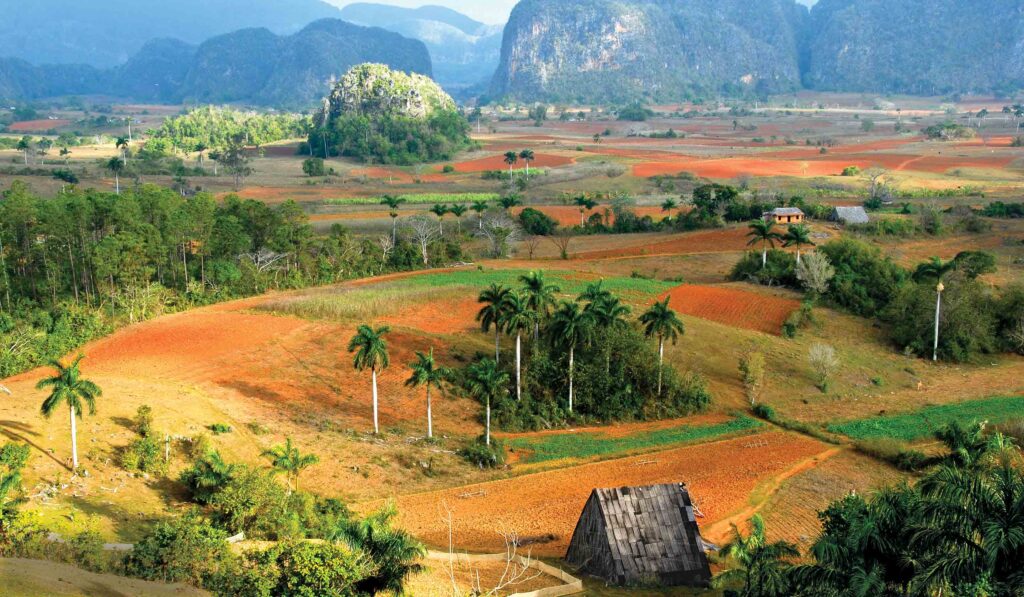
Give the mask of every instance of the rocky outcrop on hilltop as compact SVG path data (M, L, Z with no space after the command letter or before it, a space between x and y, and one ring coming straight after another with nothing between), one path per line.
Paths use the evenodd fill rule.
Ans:
M424 118L437 111L451 111L457 109L454 100L438 85L428 77L414 73L406 73L391 69L384 64L362 64L351 69L331 89L314 121L319 127L343 114L354 114L370 116L393 115L417 118Z

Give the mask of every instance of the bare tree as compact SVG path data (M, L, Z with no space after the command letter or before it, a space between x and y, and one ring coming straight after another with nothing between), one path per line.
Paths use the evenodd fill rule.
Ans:
M822 296L828 291L830 282L835 277L835 269L824 254L817 251L804 256L797 265L796 275L807 290L815 296Z
M750 402L752 407L755 405L764 387L766 375L766 363L763 353L753 348L752 348L741 356L739 363L739 367L744 387L745 393Z
M888 174L886 170L879 168L872 168L865 171L865 175L868 179L869 183L869 198L874 199L878 199L885 203L892 203L893 195L892 189L885 179Z
M522 229L513 218L503 211L496 211L483 215L483 224L478 234L486 239L490 246L490 252L493 257L499 258L507 255L510 249L510 245L521 238Z
M429 265L429 256L428 249L431 242L438 237L438 231L436 223L428 217L424 215L416 215L405 219L403 224L405 228L409 230L414 240L420 247L424 267Z
M835 350L832 346L822 343L816 343L810 347L808 357L811 366L814 373L817 386L822 392L827 392L832 378L840 364L840 362Z
M541 237L536 235L533 235L525 237L524 244L527 249L529 258L531 260L533 260L537 249L540 243Z
M395 249L395 241L393 236L388 234L382 234L378 239L378 243L382 250L382 262L381 269L382 273L386 266L390 253Z
M560 258L564 260L569 259L569 247L574 237L572 230L567 228L560 228L551 236L549 238L559 249Z

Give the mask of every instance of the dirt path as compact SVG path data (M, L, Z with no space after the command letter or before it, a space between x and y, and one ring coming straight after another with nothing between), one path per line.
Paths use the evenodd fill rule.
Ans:
M733 525L741 527L753 516L766 506L771 498L780 490L785 482L795 476L815 468L827 460L842 452L842 448L837 447L826 451L800 463L769 480L755 490L751 495L751 503L740 510L702 529L701 533L703 538L708 541L719 544L726 542Z

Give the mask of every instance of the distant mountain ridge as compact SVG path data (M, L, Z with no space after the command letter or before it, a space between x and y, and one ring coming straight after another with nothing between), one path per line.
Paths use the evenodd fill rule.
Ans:
M425 42L432 57L436 80L450 91L457 93L462 90L489 82L498 64L502 40L502 27L484 24L446 7L428 5L413 9L375 3L354 3L341 8L342 19L362 25L379 27Z
M328 91L330 83L355 65L366 62L383 63L397 70L432 76L430 55L423 43L379 28L367 28L335 19L323 19L312 23L293 35L279 36L264 28L245 29L212 38L197 46L177 40L153 40L122 66L104 70L86 65L58 65L34 66L18 59L0 59L0 99L27 100L43 97L76 94L105 94L145 101L208 103L242 103L297 109L314 107Z

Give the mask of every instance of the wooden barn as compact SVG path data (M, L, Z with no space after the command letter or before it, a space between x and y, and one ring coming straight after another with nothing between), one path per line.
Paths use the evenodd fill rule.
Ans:
M707 587L711 580L711 573L688 490L681 483L643 487L628 487L616 489L595 489L587 501L571 540L565 560L585 573L604 579L611 584L619 586L680 586Z

